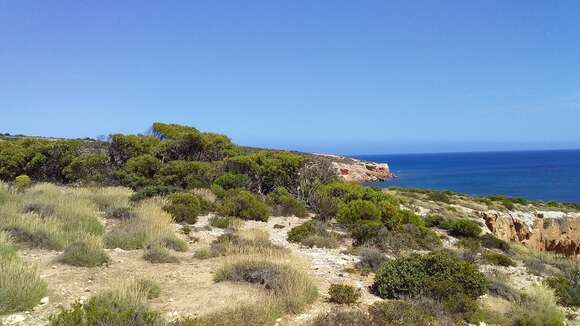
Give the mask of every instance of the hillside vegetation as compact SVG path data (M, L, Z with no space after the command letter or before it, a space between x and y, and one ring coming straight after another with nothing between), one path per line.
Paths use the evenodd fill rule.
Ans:
M8 137L0 143L0 310L6 324L17 324L18 312L33 310L20 325L386 325L464 325L484 322L490 325L561 325L576 318L580 287L578 263L571 257L535 252L518 244L502 240L489 231L478 212L490 209L528 212L548 207L565 212L576 212L579 208L570 204L529 202L505 197L471 197L453 193L397 189L381 190L339 180L324 160L285 151L250 150L233 144L225 135L201 132L192 127L155 123L150 135L113 135L108 143L85 140L68 140ZM86 281L92 289L77 285Z

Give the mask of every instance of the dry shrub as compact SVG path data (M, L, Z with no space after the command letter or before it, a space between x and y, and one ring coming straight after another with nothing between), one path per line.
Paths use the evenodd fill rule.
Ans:
M60 261L68 265L88 267L93 267L103 265L111 260L103 248L102 238L88 237L86 239L75 242L66 247L63 253L59 258Z
M209 250L209 257L237 255L254 255L254 254L271 257L278 257L286 255L289 253L288 249L274 244L269 240L269 235L266 231L255 229L248 229L231 233L227 233L220 236L214 241L211 244ZM200 250L196 256L198 258L208 258L208 254L206 250Z

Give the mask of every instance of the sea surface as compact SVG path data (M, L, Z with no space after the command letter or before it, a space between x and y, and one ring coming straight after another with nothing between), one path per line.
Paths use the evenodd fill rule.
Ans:
M388 187L395 186L399 187L422 188L437 190L446 190L475 195L488 195L499 194L536 200L551 200L580 203L580 150L555 150L549 151L480 152L475 153L415 154L383 155L362 155L353 157L365 160L388 163L392 172L398 176L393 180L369 184L378 187Z

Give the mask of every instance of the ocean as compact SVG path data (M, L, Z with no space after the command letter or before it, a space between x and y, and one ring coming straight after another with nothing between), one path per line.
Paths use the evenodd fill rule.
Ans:
M446 190L475 195L491 195L498 194L525 198L533 200L551 200L580 203L580 150L554 150L550 151L479 152L475 153L406 154L390 155L362 155L353 157L370 161L388 163L393 173L397 175L396 179L369 184L378 187L389 187L393 186L439 190Z

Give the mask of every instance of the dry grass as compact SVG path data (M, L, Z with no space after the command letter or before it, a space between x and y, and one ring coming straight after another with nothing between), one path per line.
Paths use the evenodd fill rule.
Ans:
M184 251L188 248L184 241L177 237L173 223L172 217L166 212L162 208L164 204L162 199L156 198L152 198L140 202L134 209L136 217L128 220L124 220L114 229L109 232L105 237L106 246L110 248L121 248L127 250L132 250L144 248L149 244L155 242L159 242L172 249Z
M208 202L213 204L217 200L217 196L213 193L211 189L205 188L196 188L192 190L193 191L191 192L200 197L204 200Z
M265 257L281 257L289 254L289 249L275 245L269 240L269 235L266 231L255 229L247 229L238 231L234 233L227 233L219 237L211 244L209 249L202 249L197 252L195 256L200 259L220 256L243 255L259 255Z
M7 232L0 232L0 315L31 309L39 303L40 299L46 295L47 291L47 286L45 282L41 280L36 270L28 266L17 256L16 250L11 239Z
M60 261L66 264L76 266L91 267L100 266L110 261L110 259L104 250L102 239L100 237L88 236L86 239L75 242L66 247L63 253L59 258Z

